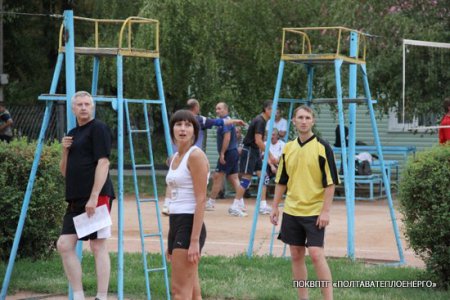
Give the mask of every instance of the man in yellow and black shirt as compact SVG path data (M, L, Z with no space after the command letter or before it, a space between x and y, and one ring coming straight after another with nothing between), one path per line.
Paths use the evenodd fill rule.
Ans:
M293 274L294 280L307 281L307 274L305 262L306 246L314 266L318 280L322 282L321 288L324 299L333 299L331 272L326 261L324 250L324 240L325 228L329 223L331 206L336 185L339 181L332 150L328 143L315 136L312 131L314 123L314 111L306 106L300 106L294 112L293 122L298 132L298 138L286 144L284 148L277 172L275 193L271 217L271 222L276 226L278 222L279 212L278 207L283 195L287 190L280 233L278 238L290 246ZM298 288L299 299L308 299L308 288Z

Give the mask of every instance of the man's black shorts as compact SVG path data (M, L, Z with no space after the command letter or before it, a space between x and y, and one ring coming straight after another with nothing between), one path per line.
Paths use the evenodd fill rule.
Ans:
M85 206L88 200L89 199L83 200L76 200L69 202L63 219L63 224L62 228L61 235L70 234L76 234L75 224L74 226L73 218L85 212ZM106 196L100 196L99 199L98 206L105 204L107 204L110 212L113 199ZM84 241L97 239L97 232L93 233L79 239ZM103 203L107 201L110 203Z
M189 249L192 230L194 215L192 214L170 214L169 218L169 222L168 245L168 253L172 254L173 249L179 248L180 249ZM206 229L203 223L202 227L199 240L200 246L200 253L205 243L206 237Z
M238 149L232 149L225 152L225 156L224 158L226 163L221 165L219 157L216 168L216 172L222 172L226 174L227 176L230 175L238 173L239 158L239 154L237 150Z
M260 150L257 148L248 147L244 147L242 150L239 162L239 172L243 174L246 174L253 175L253 172L257 171L257 166L259 162L260 164L261 158Z
M287 244L296 246L317 247L324 247L324 240L325 228L319 229L316 224L318 216L294 216L284 213L283 214L280 232L278 238Z

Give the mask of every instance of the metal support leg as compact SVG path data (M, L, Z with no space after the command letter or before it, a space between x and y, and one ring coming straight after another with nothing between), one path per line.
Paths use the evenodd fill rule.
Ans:
M118 196L118 272L117 278L118 280L118 299L123 300L124 264L123 241L124 212L124 207L123 198L124 194L123 185L123 172L124 160L123 156L124 152L124 130L123 126L124 116L123 84L123 59L122 55L117 55L117 102L118 124Z
M251 231L247 253L247 256L250 257L253 255L253 247L256 230L259 213L261 195L264 182L264 178L268 162L270 143L270 138L268 138L266 144L263 162L262 166L261 175L259 180L258 191L255 207ZM272 134L276 111L278 103L281 87L285 62L281 59L279 66L277 82L273 101L271 117L269 123L268 137Z
M19 244L22 233L25 220L34 184L35 177L40 159L43 143L50 118L53 104L51 101L47 101L40 133L38 139L37 147L35 152L34 159L24 199L22 206L21 213L13 244L10 255L8 264L2 286L0 297L1 300L6 299L7 292ZM56 66L54 72L50 89L50 94L55 93L59 79L59 77L64 59L64 54L60 53L58 56Z
M335 60L335 74L337 95L340 132L342 156L342 160L341 163L343 167L344 175L344 183L346 200L347 216L347 256L353 260L355 258L354 253L354 197L352 198L351 196L349 180L349 173L347 161L347 149L345 140L344 117L343 105L342 96L341 73L342 60Z
M385 171L386 168L382 151L381 142L379 136L373 105L371 101L371 96L367 74L366 68L365 64L362 64L361 67L364 86L365 96L368 100L368 105L373 133L381 167L381 172L385 189L386 197L388 201L389 209L391 218L399 256L399 264L404 264L404 260L403 249L401 243L400 235L396 219L392 198L390 186L390 182Z

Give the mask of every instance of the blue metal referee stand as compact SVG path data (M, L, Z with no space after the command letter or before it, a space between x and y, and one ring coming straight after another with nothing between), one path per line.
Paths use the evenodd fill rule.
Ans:
M72 11L65 11L60 33L58 58L49 94L40 95L38 99L46 102L46 107L34 159L10 256L0 296L1 300L6 298L7 292L30 200L42 150L46 130L48 126L51 112L54 101L66 101L67 131L76 126L75 118L71 110L71 98L76 91L75 60L75 54L93 56L93 71L91 92L95 102L109 102L117 113L118 175L118 264L117 284L118 299L124 299L124 251L123 247L124 205L123 169L124 165L124 121L127 126L133 172L136 200L138 211L140 233L145 277L147 293L147 299L151 299L151 293L149 273L161 271L164 275L166 298L170 299L168 274L164 250L160 210L159 209L151 139L151 130L148 117L148 106L152 105L160 108L168 155L172 154L167 113L165 102L159 57L159 21L138 17L130 17L125 20L109 20L74 17ZM123 77L123 57L136 58L146 58L153 61L159 100L124 98ZM98 76L101 57L115 57L117 65L117 96L97 96ZM94 44L86 47L75 47L75 39L74 20L78 22L86 22L93 30ZM139 165L135 161L134 156L133 135L142 134L146 137L148 148L148 163ZM160 250L162 260L159 267L149 268L148 255L145 246L145 240L155 237L159 238ZM99 25L105 26L112 25L120 26L117 44L111 47L104 47L105 41L100 41ZM153 205L155 209L155 218L149 217L157 222L157 232L147 233L143 225L141 206L145 204ZM137 168L142 168L149 172L151 180L148 185L152 190L145 193L150 194L152 198L142 198L137 183ZM131 122L129 108L132 105L140 106L145 120L144 128L138 129ZM136 47L132 30L137 27L146 27L147 36L150 40L145 41L148 48L144 49ZM64 59L65 61L66 94L56 94L57 86ZM81 257L82 244L78 242L77 251ZM72 294L69 289L69 298L72 299Z
M376 101L372 100L366 67L366 49L368 34L355 30L342 27L308 27L304 28L283 28L281 59L279 65L278 74L273 101L272 114L269 122L268 138L272 134L276 110L280 102L290 103L289 120L292 119L292 113L295 105L305 104L311 106L322 104L337 104L342 152L342 158L347 216L347 255L350 259L355 260L354 226L355 194L355 177L354 168L356 124L356 104L367 105L369 111L373 136L382 170L386 170L373 106ZM280 98L285 62L305 66L307 74L307 99L292 99ZM313 85L314 69L319 66L328 67L334 67L336 94L335 98L313 98ZM253 254L253 248L259 212L263 184L268 161L268 153L271 139L267 138L262 168L258 188L258 192L247 253L250 258ZM390 181L386 173L382 171L382 180L386 189L386 195L399 257L399 264L404 264L404 256L394 210L390 186ZM344 65L348 66L349 70L348 89L348 96L343 97L343 86L341 80L341 72ZM349 143L347 148L345 141L344 121L344 107L348 104ZM364 97L357 96L357 75L359 69L362 78ZM272 243L277 231L274 230L271 237Z

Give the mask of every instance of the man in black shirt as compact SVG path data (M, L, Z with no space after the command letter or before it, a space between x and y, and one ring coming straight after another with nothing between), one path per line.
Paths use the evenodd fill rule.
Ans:
M111 201L115 198L111 180L109 176L109 157L111 150L111 132L107 125L94 118L94 102L92 96L87 92L81 91L74 94L72 98L72 109L77 121L77 126L71 130L62 140L63 150L60 166L60 170L66 181L66 199L68 206L64 218L62 231L57 243L57 247L62 259L65 272L73 290L73 300L84 299L81 265L75 252L76 244L78 239L72 218L86 212L89 218L95 214L95 207L105 204L110 210ZM97 294L96 299L106 300L109 282L110 270L110 260L106 240L110 235L110 227L105 230L102 230L81 238L83 240L90 240L90 246L95 258L97 278Z
M267 120L270 118L272 110L272 100L266 100L263 105L262 113L255 117L250 124L246 135L243 141L243 147L239 162L239 171L241 175L240 185L238 187L236 191L236 195L233 203L228 211L230 215L242 217L248 216L245 206L243 198L245 191L249 188L253 174L256 169L257 165L261 163L261 155L265 150L265 145L264 140L266 124ZM269 160L270 162L274 161L273 157L269 152Z
M5 141L8 143L11 141L12 137L12 129L13 121L9 112L4 105L0 101L0 141Z

